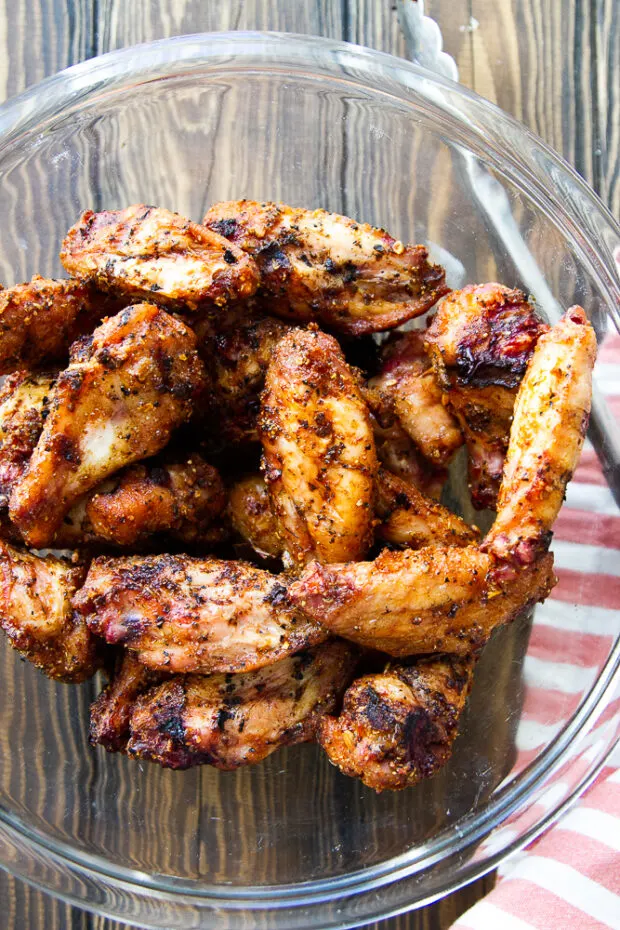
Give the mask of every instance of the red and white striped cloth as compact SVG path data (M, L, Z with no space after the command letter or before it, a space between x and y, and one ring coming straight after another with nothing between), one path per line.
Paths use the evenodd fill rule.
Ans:
M537 614L524 667L525 695L522 717L517 733L518 771L528 765L571 716L596 678L601 664L620 628L620 509L616 506L593 448L586 442L580 465L567 492L567 500L556 523L553 548L559 581L550 598ZM507 858L498 870L498 885L454 923L451 930L620 930L620 749L616 749L586 794L557 823L525 849ZM494 845L511 840L562 800L568 799L604 745L618 728L620 696L616 695L601 714L586 741L556 774L548 790L480 847L477 856L487 855ZM620 423L620 335L609 335L600 346L596 370L598 387Z

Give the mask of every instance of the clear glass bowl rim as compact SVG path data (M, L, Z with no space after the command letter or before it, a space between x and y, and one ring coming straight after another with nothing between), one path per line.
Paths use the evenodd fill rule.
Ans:
M178 36L111 52L68 68L39 83L0 106L0 152L69 111L96 100L99 95L181 73L181 65L201 66L231 56L227 70L239 70L245 61L265 69L279 63L318 68L338 79L346 77L372 89L374 78L391 81L391 92L406 102L409 90L437 106L436 89L441 91L452 116L459 117L467 130L484 138L485 147L502 146L508 136L518 136L526 147L542 156L551 171L504 148L501 170L541 203L552 207L571 231L606 297L610 317L620 333L620 283L617 260L608 243L620 244L620 224L574 169L531 131L490 102L462 86L403 59L360 46L315 36L282 33L237 31ZM590 729L620 682L620 642L618 638L595 685L563 730L520 776L517 785L501 787L480 814L469 814L454 827L444 829L420 851L415 849L380 864L340 877L281 886L232 887L151 875L111 865L104 857L82 853L27 826L5 809L0 809L2 832L46 864L34 875L7 862L2 864L35 885L81 906L88 904L78 892L53 880L48 871L50 863L136 896L207 909L262 911L301 906L308 910L308 927L314 926L322 906L344 897L356 895L355 922L329 923L330 927L356 926L365 920L361 898L388 884L399 882L456 856L486 836L539 790L565 760L568 749ZM527 830L480 861L460 863L431 894L414 896L408 905L371 914L374 919L428 903L492 870L502 858L534 839L582 793L604 763L606 755L595 759L575 790L543 815ZM606 232L595 253L579 230L585 216L590 217L589 230ZM572 198L561 203L552 197L560 179ZM130 920L132 915L97 906L97 911Z

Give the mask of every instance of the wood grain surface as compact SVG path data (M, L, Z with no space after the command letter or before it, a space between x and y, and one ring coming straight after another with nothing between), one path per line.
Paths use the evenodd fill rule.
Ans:
M562 153L598 192L616 216L620 213L620 7L616 0L440 0L427 0L427 12L440 23L446 50L457 59L461 81L517 117ZM266 29L327 35L401 55L406 54L393 3L388 0L120 0L0 0L0 101L74 62L120 47L178 34L227 29ZM57 901L0 872L1 926L7 930L122 930L126 925L87 914ZM372 925L372 930L442 930L493 885L490 876L424 910ZM67 698L66 719L73 726L83 728L75 707ZM41 797L38 810L43 817L47 803L61 803L59 799ZM48 737L59 742L62 738L59 728ZM67 757L78 753L66 743Z

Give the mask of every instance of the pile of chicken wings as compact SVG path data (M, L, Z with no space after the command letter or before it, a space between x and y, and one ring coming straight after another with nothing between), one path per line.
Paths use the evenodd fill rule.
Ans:
M492 282L451 292L423 246L402 244L384 231L339 215L278 204L238 201L213 205L199 225L165 209L136 205L123 210L83 214L62 243L61 259L69 279L41 279L0 290L0 602L0 623L11 645L53 679L79 683L105 668L110 682L92 707L90 739L96 745L178 769L205 763L225 770L260 761L280 746L314 740L340 770L377 790L404 788L433 773L448 759L482 648L492 633L547 596L554 583L550 533L581 450L589 415L596 338L583 310L574 306L550 329L522 292ZM450 464L463 446L473 506L497 511L486 538L439 502ZM433 309L432 318L403 327Z

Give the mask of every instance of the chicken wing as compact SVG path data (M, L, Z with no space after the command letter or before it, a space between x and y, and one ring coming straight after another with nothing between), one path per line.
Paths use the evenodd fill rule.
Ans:
M127 747L128 754L157 762L166 767L181 769L200 764L209 764L224 770L232 770L242 765L258 763L278 748L303 742L313 739L321 716L331 711L352 677L357 656L350 646L341 642L330 642L278 662L260 670L241 675L179 676L142 696L131 716L131 737Z
M303 616L288 600L286 580L244 562L162 555L148 557L98 558L93 561L86 581L73 602L92 631L112 644L121 643L132 650L144 665L173 672L245 672L267 665L325 639L327 634L319 624Z
M71 598L84 579L86 568L82 566L76 567L51 556L43 557L19 551L0 541L0 625L14 648L51 678L68 682L80 682L92 676L100 663L100 652L97 640L92 635L81 618L72 608Z
M258 441L257 423L260 407L260 396L264 387L267 370L277 344L292 327L283 322L272 318L247 317L239 321L233 317L229 325L223 325L201 340L199 348L211 379L211 395L206 424L210 444L227 448L235 444L245 444Z
M227 501L225 490L218 471L194 453L189 459L172 462L153 460L127 467L98 487L67 515L59 533L66 538L67 529L74 529L81 541L103 541L121 547L139 546L155 534L165 534L189 544L214 542L222 535L221 527L214 527L213 523L224 511Z
M332 762L346 775L359 777L365 785L379 792L387 789L398 790L413 786L422 779L432 775L447 762L450 757L460 718L471 688L475 658L463 657L422 658L389 666L383 674L368 675L356 680L345 693L342 710L338 716L324 716L319 725L319 742Z
M0 510L6 509L13 488L21 478L25 471L43 428L49 407L49 400L54 381L53 375L33 373L22 370L8 376L0 389Z
M345 333L356 335L390 329L425 312L447 291L444 269L431 263L423 246L403 245L384 231L323 210L312 211L275 203L262 203L245 200L214 204L204 218L205 225L244 250L257 261L261 277L259 298L269 313L303 322L319 322Z
M270 557L279 558L283 552L283 543L280 537L267 486L261 475L251 475L236 483L230 490L228 506L232 524L241 537L253 548L258 555L264 558Z
M477 286L470 286L452 294L442 302L434 319L426 334L426 346L449 407L459 422L467 444L469 459L469 480L473 503L477 508L495 507L509 435L516 392L539 336L548 330L522 292L491 283Z
M552 557L547 555L503 586L491 572L494 565L492 558L473 546L461 548L435 546L414 551L384 552L373 562L353 562L340 565L323 565L313 561L289 590L290 598L303 612L335 634L367 647L398 656L443 652L465 655L484 645L494 628L509 622L547 596L555 582Z
M501 560L507 560L517 566L529 565L549 546L551 530L564 498L566 486L576 468L587 429L591 405L592 373L596 355L596 335L582 308L573 306L551 330L540 337L519 390L499 497L497 518L482 547Z
M10 516L30 545L41 548L51 542L64 517L78 498L121 467L154 454L166 445L173 430L191 415L193 398L203 389L204 369L196 354L194 334L182 324L154 305L143 304L128 308L102 324L88 340L78 344L69 367L59 375L51 395L49 415L25 474L14 488L10 500Z
M381 521L376 530L376 534L391 545L411 549L417 549L432 545L465 546L475 543L479 537L477 531L465 523L462 519L440 504L424 495L413 485L392 474L384 468L380 468L377 476L376 491L376 512Z
M464 441L457 421L442 401L442 390L430 361L424 350L425 331L416 330L401 334L388 342L383 349L381 371L369 383L370 387L376 388L392 398L395 414L400 424L426 458L441 466L446 465Z
M300 563L315 558L327 562L361 558L372 541L373 490L377 461L369 413L355 378L344 359L337 342L321 332L295 330L283 338L276 347L268 370L259 421L259 427L264 453L265 477L286 550L293 562Z
M67 234L60 255L63 265L72 276L125 296L175 306L182 304L192 308L205 301L221 306L231 300L250 297L258 287L259 273L253 259L241 249L221 236L170 211L137 203L121 211L85 212Z
M362 389L363 396L368 406L376 449L378 459L388 471L417 488L427 496L438 501L448 477L447 469L438 465L423 457L411 438L404 430L394 411L393 398L376 388L365 385Z
M89 285L75 280L46 279L36 275L30 282L0 290L0 376L25 367L31 369L41 365L64 361L68 355L70 345L78 338L91 331L105 316L116 313L121 307L119 301L98 292Z
M110 752L123 751L129 738L130 719L138 698L156 684L161 682L162 676L143 665L130 653L125 652L118 659L114 673L110 682L91 706L90 713L89 741L93 746L100 745Z

